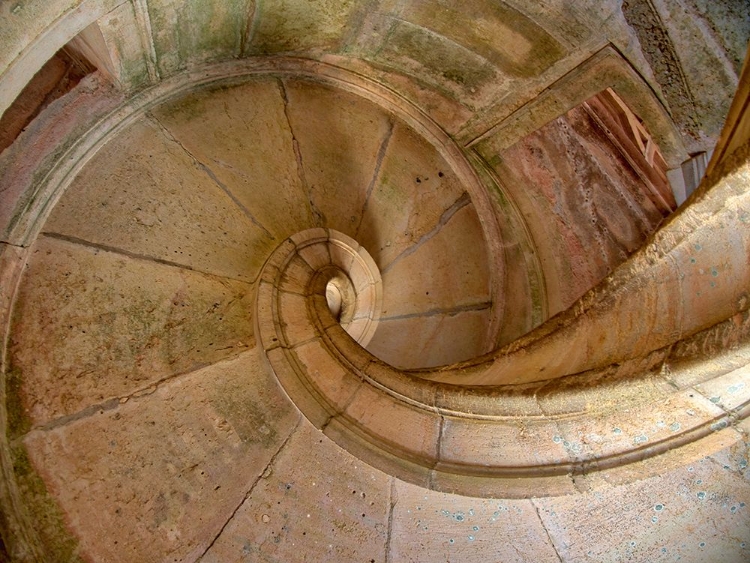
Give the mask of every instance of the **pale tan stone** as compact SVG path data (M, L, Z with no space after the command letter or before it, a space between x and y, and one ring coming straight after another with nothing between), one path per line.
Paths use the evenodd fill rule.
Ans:
M252 282L274 246L273 237L246 217L240 208L190 156L181 145L169 138L158 125L147 119L142 119L105 147L92 159L67 190L45 226L44 230L133 253L179 264L197 270Z
M489 309L485 308L479 310L454 313L446 313L436 312L432 314L398 317L393 319L381 318L376 332L367 349L377 357L397 367L406 369L434 367L478 356L486 350L485 336L488 323Z
M291 352L298 359L299 365L312 385L316 386L320 391L326 402L330 404L332 415L342 412L362 383L360 379L333 359L321 340L314 341L294 348Z
M356 238L357 228L361 219L366 198L382 157L378 152L390 134L391 117L373 104L354 95L312 83L297 81L287 81L286 88L289 101L287 109L292 129L298 142L302 168L313 209L319 216L319 225L331 228Z
M297 249L297 252L308 265L314 271L330 264L331 260L327 242L309 244Z
M532 477L535 467L571 464L575 456L573 452L563 447L556 421L551 420L495 421L477 425L476 420L445 416L440 441L440 461L449 465L467 463L473 466L488 468L495 467L517 472L518 477Z
M379 177L366 203L356 238L367 250L381 269L387 267L395 258L414 245L434 230L447 210L461 198L464 190L455 174L437 151L411 129L399 123L395 127L382 164ZM475 244L482 244L481 235ZM381 221L381 217L388 217L388 221Z
M408 562L431 561L465 562L494 561L524 563L529 561L548 562L559 562L558 557L530 500L481 499L430 491L397 480L394 487L390 550L390 561Z
M284 270L278 285L279 289L288 292L294 292L304 295L308 290L308 285L313 274L313 270L309 266L299 255L294 254L284 266Z
M271 0L254 8L260 11L255 31L243 54L264 54L296 52L305 52L309 49L317 49L324 48L334 50L342 47L342 37L347 31L349 25L356 25L357 3L352 0L337 1L329 0L312 5L301 0Z
M615 0L456 2L257 0L55 0L0 2L0 108L6 108L30 77L67 42L100 36L93 58L101 70L39 112L0 160L0 323L10 345L0 377L0 561L168 561L223 560L400 561L745 561L748 554L747 388L748 296L748 75L739 75L748 35L747 16L733 0L626 2ZM387 367L358 345L332 317L323 293L331 262L349 258L338 250L315 262L319 276L298 262L281 275L294 242L284 243L252 291L262 265L285 236L340 218L343 232L368 220L360 235L399 255L380 261L390 284L359 286L363 300L387 296L386 308L409 328L389 331L396 357L423 356L413 366L468 358L458 365L403 373ZM637 115L620 124L651 159L654 137L670 166L670 179L700 174L701 154L719 141L703 187L661 227L648 203L613 190L616 168L629 174L628 154L595 141L595 129L549 131L547 125L604 88L613 88ZM147 350L143 363L107 356L100 384L115 395L30 431L20 409L29 396L15 354L33 371L98 366L101 354L121 346ZM460 552L445 550L442 511L449 500L471 517L489 520ZM13 292L25 257L47 241L86 248L74 272L62 250L51 268L32 259L18 295ZM458 198L449 201L425 173L417 199L409 174L425 163L444 163ZM61 378L35 390L50 405L92 381L60 371ZM538 134L554 141L531 160L514 158L512 146ZM250 343L255 325L261 358L232 360L235 333ZM96 318L95 342L65 334L65 320ZM348 495L367 482L378 499L375 518ZM490 528L490 509L497 496L524 498L497 504L518 509ZM666 516L644 521L649 492L679 499L651 509ZM276 377L305 416L348 454L309 428L296 410L274 383ZM739 78L740 93L722 138L717 133ZM230 327L218 326L213 309L219 298L233 319ZM340 518L321 491L296 484L321 481L344 514ZM276 284L290 290L286 319L280 319ZM435 302L413 289L426 282L440 288ZM294 351L284 347L284 334L308 339ZM475 217L455 230L447 229L470 208ZM122 385L123 374L144 380L137 389ZM430 518L408 512L420 498ZM144 335L175 339L144 346ZM445 311L456 324L431 325ZM487 283L486 297L476 302L478 282ZM297 509L315 521L302 529ZM109 252L123 264L101 266ZM461 492L453 498L427 489ZM354 399L342 415L337 403Z
M282 561L369 561L384 562L388 531L390 478L368 466L340 449L321 433L304 422L281 450L268 470L254 486L245 500L201 561L205 563L218 563L261 560ZM262 515L268 515L266 523Z
M278 292L278 299L279 321L287 345L291 347L304 342L310 340L316 336L315 329L307 307L307 301L305 297L294 293Z
M313 225L309 202L298 175L292 135L285 117L284 102L279 84L272 80L247 82L233 87L198 92L174 102L163 105L152 113L183 147L209 171L242 206L255 222L280 240Z
M193 561L205 551L288 437L299 417L273 378L266 374L256 353L251 351L236 359L169 381L152 393L105 410L93 412L80 419L47 431L34 431L24 439L29 456L46 482L48 489L67 514L70 528L78 537L86 557L98 561L162 561L166 559Z
M381 275L383 283L383 305L382 318L426 312L436 309L442 310L489 302L489 273L487 269L486 247L481 243L481 229L476 214L469 204L460 210L430 238L389 264L385 269L381 268ZM459 293L455 288L461 288Z
M250 285L50 238L43 237L34 245L16 306L10 347L12 362L21 382L25 412L34 423L43 423L119 397L129 395L165 378L233 356L254 345L252 316L253 291Z
M433 413L402 403L394 401L389 397L367 385L362 385L343 413L355 421L359 426L363 427L378 440L383 442L386 450L394 451L395 455L418 460L435 459L438 449L440 420Z
M684 561L742 561L747 553L747 533L750 523L750 485L738 475L707 458L702 458L686 466L634 483L628 487L603 486L593 492L565 497L534 500L541 518L561 558L565 561L620 561L629 559L641 561L673 561L679 558Z

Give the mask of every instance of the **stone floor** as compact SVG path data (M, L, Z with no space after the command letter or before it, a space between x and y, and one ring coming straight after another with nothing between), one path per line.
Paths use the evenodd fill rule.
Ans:
M619 487L605 482L577 495L529 500L474 498L430 491L401 481L370 467L337 446L304 419L264 367L255 348L208 367L171 377L96 408L33 430L22 438L29 456L64 515L71 532L80 542L75 550L91 561L193 561L216 562L251 561L452 561L566 561L631 561L742 562L750 558L750 477L747 444L736 445L658 476Z

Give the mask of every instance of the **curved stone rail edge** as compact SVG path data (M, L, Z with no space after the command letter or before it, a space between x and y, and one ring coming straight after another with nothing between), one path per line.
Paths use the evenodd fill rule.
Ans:
M430 381L383 363L360 346L332 316L324 295L325 272L333 262L320 252L310 252L310 233L284 240L263 267L256 300L256 338L269 366L287 393L309 421L346 450L375 467L400 478L431 489L478 496L522 497L573 493L592 472L616 473L619 469L660 456L659 465L638 471L639 478L660 470L668 455L678 459L690 453L686 447L699 441L741 439L733 425L750 415L750 386L743 383L750 375L750 346L734 348L716 373L691 372L690 356L675 354L671 371L665 371L666 359L673 351L673 347L605 371L522 385L468 387ZM333 232L317 229L319 242L337 236ZM744 333L750 332L750 319L743 318ZM727 330L723 325L705 332ZM700 337L708 340L716 335L704 334Z

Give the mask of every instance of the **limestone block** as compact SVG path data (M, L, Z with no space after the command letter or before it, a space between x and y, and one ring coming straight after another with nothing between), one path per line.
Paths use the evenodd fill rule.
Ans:
M297 252L312 270L318 270L326 266L331 263L331 259L328 244L309 244L303 247L298 248Z
M308 285L313 274L312 270L307 263L298 254L294 254L291 258L284 266L284 270L280 280L279 289L285 292L293 293L306 294L308 290Z
M362 383L360 378L337 362L323 345L319 339L294 348L289 354L296 358L298 366L308 380L310 385L316 387L322 399L331 405L331 409L337 412L342 412Z
M440 420L434 414L404 403L398 402L367 385L363 385L347 407L344 415L353 421L360 429L364 429L378 441L382 442L381 446L387 451L392 449L395 453L419 463L423 460L434 460L437 454Z
M48 213L47 201L34 201L40 197L38 181L59 163L59 156L72 147L87 130L123 102L125 96L97 74L84 77L75 89L44 109L26 128L10 146L0 154L0 172L3 178L3 188L0 192L0 229L3 239L14 244L30 244ZM45 193L48 198L57 195Z
M312 4L303 0L265 0L257 6L258 14L254 16L256 22L244 54L249 55L307 51L309 49L324 49L333 53L346 45L347 29L356 28L358 19L362 17L354 0L326 0Z
M296 232L313 226L308 196L298 175L292 132L286 118L284 101L278 83L271 79L256 81L248 81L239 85L196 92L178 100L161 106L153 112L159 121L204 169L241 207L251 220L278 240L282 240Z
M468 202L461 198L465 189L447 163L428 142L402 123L396 123L378 175L362 216L356 238L368 251L381 269L385 268L397 257L412 247L434 231L447 218L457 211L453 204L464 205Z
M285 82L285 89L288 97L287 110L290 124L299 148L300 164L313 210L319 217L319 224L354 237L362 218L369 193L376 178L391 131L393 118L374 104L355 95L318 84L296 80Z
M306 298L301 295L283 292L278 292L279 321L281 326L283 336L287 345L291 347L311 339L317 336L314 326L311 321Z
M236 359L172 380L151 393L104 410L91 412L79 419L53 429L33 431L24 439L28 454L50 492L67 515L69 528L79 539L82 552L90 560L119 562L179 560L193 561L206 550L290 434L299 417L274 380L267 375L254 351Z
M458 312L464 306L476 307L480 303L489 304L489 277L486 248L482 241L481 227L475 212L471 206L466 206L455 213L447 223L400 256L381 271L383 283L383 302L382 319L405 315L422 314L436 309L444 311L454 309Z
M381 318L374 336L367 348L372 354L396 367L407 369L425 368L438 366L475 357L487 351L486 333L489 317L489 306L480 309L457 312L428 312L428 314L390 319ZM460 378L460 374L455 377Z
M529 561L548 562L560 562L558 557L536 513L534 505L529 500L483 499L434 492L395 480L390 548L390 561L417 561L438 560L452 562L500 561L510 563L524 563Z
M604 485L591 492L572 496L534 500L542 520L561 558L566 561L620 561L628 559L659 562L676 560L696 562L709 561L742 561L747 558L750 541L750 485L737 474L720 466L708 458L701 458L693 463L632 484L628 488ZM586 519L575 516L586 513Z
M578 460L595 459L603 466L608 463L607 458L624 453L637 460L638 451L654 448L658 451L665 451L681 442L689 432L703 428L707 434L711 428L717 430L727 425L722 421L723 411L696 392L685 391L654 402L645 401L637 406L620 408L613 412L595 413L573 419L563 418L557 421L558 433L551 438L556 446L550 444L550 448L565 451Z
M135 254L175 263L197 270L240 280L253 281L274 246L273 237L249 219L232 199L184 148L152 121L146 118L136 123L98 152L76 178L53 211L44 230Z
M252 286L199 273L45 237L38 240L31 253L28 269L20 287L14 314L10 344L11 360L22 386L23 403L31 420L38 425L134 393L161 380L235 355L253 345Z
M466 464L478 468L503 468L507 470L523 468L517 476L534 476L534 467L549 466L544 469L552 469L556 465L562 466L573 461L573 456L570 452L554 447L554 439L558 433L558 428L554 420L488 421L458 417L444 416L444 420L440 443L440 467L450 472L450 464ZM549 444L549 448L540 448L539 444ZM564 475L567 471L561 468L560 472Z
M159 70L161 76L168 76L183 68L201 62L239 56L245 38L246 22L255 4L255 0L232 0L219 2L212 0L198 0L187 4L174 0L165 0L160 2L147 2L148 12L151 24L151 34Z
M245 500L201 561L205 563L227 563L263 559L275 561L362 561L384 563L388 531L390 478L344 452L309 424L303 423L284 446L267 471L254 485Z
M138 21L133 3L124 2L116 8L99 19L97 23L106 43L109 56L112 62L116 80L127 90L134 90L148 85L150 81L148 62L151 55L148 44L144 47L141 34L137 32Z

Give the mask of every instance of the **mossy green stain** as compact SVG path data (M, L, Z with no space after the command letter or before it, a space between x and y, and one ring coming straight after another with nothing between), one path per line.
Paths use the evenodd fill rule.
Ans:
M7 433L7 435L10 440L16 439L26 434L31 428L31 421L23 406L22 392L23 378L21 369L17 367L13 366L6 373L5 379L6 391Z
M475 89L495 78L495 74L491 66L485 60L461 46L420 27L407 24L397 24L391 34L389 41L379 53L378 58L392 66L403 68L406 60L415 61L433 76L445 79L466 89Z
M78 542L66 528L63 513L48 492L44 483L34 469L28 457L25 447L18 443L11 447L11 454L16 481L26 509L30 515L40 539L44 550L45 561L51 563L83 563L78 554Z

